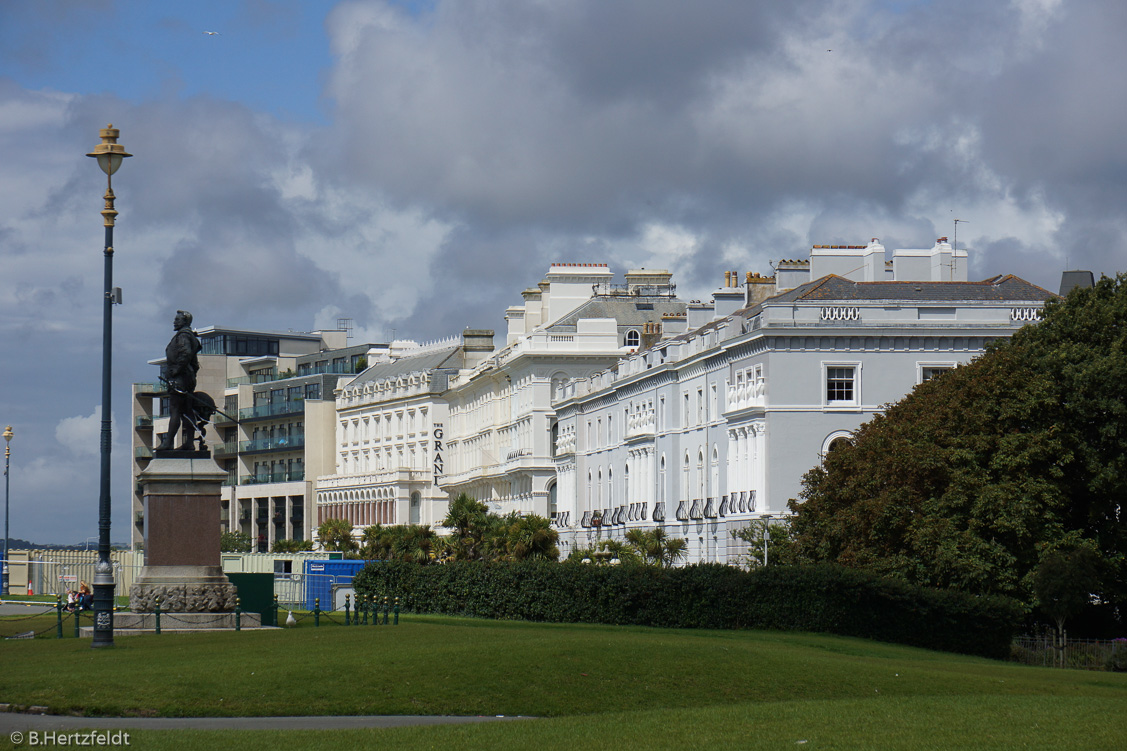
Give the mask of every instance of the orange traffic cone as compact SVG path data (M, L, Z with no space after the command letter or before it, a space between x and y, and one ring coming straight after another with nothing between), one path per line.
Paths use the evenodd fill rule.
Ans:
M34 595L33 586L32 587L32 583L29 579L27 589L27 595L31 596Z

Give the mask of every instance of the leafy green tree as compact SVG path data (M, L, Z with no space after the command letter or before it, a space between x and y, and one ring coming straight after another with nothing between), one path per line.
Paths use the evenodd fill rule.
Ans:
M1127 545L1127 515L1121 511L1127 485L1127 276L1121 275L1046 304L1041 323L1020 329L1011 339L993 345L981 358L924 384L855 432L853 442L832 452L804 477L801 500L791 500L796 560L832 561L924 584L1015 596L1030 605L1035 602L1034 574L1044 558L1065 542L1094 548L1107 563L1100 588L1117 602L1123 602Z
M312 551L313 547L312 540L279 539L275 541L272 548L272 552L277 553L287 553L307 551Z
M1092 596L1099 594L1102 579L1101 572L1102 564L1098 552L1088 545L1079 547L1057 550L1044 557L1034 574L1034 590L1041 609L1053 620L1060 636L1064 637L1064 627L1067 620L1080 612L1091 603Z
M793 561L791 530L788 522L777 521L774 523L764 520L750 523L746 526L731 532L733 537L748 544L747 552L742 555L743 563L749 566L761 566L767 563L787 563ZM766 555L764 543L766 538Z
M323 549L329 551L337 551L345 553L356 553L358 546L353 536L353 524L345 519L332 518L324 521L317 529L317 537Z
M252 541L249 535L236 531L226 531L221 534L220 545L221 552L236 553L250 552L252 545Z

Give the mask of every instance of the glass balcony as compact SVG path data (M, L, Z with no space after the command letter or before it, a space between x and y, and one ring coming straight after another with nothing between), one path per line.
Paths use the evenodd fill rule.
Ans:
M140 446L135 449L135 458L147 458L151 459L153 455L151 447Z
M244 421L304 413L304 399L258 405L253 407L240 409L238 418L240 422Z
M153 424L153 418L150 416L138 416L135 420L135 426L141 428L151 428Z
M304 472L302 468L289 471L268 472L251 475L245 475L240 477L240 485L251 485L286 482L294 482L304 480Z
M212 445L212 451L214 456L233 455L237 453L238 449L238 441L230 441L220 444Z
M242 385L268 383L290 377L294 377L292 371L284 372L280 374L275 371L267 373L259 373L227 379L226 384L227 388L233 388Z
M239 452L244 453L268 451L288 451L302 449L304 445L304 433L296 433L285 437L265 438L239 442Z

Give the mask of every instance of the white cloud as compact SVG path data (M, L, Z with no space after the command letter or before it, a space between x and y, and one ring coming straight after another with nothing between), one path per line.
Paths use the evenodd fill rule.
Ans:
M55 429L55 439L70 451L73 455L82 457L99 455L101 443L101 430L102 426L101 405L95 407L92 415L66 417L59 421ZM111 415L111 435L116 435L116 422Z

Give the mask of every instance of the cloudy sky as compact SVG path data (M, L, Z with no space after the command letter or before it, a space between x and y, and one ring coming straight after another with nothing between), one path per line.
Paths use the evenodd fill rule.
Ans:
M311 330L351 316L360 340L446 337L466 327L500 327L504 310L555 261L609 263L616 272L641 266L673 269L683 297L706 298L726 269L769 272L769 261L803 256L814 243L862 244L878 236L887 247L927 247L958 224L958 245L969 248L972 279L1011 272L1055 291L1065 267L1111 274L1127 266L1127 44L1127 5L1120 0L694 0L350 0L37 1L0 5L0 425L12 423L12 536L43 542L79 542L97 533L97 462L100 398L103 175L86 156L110 121L133 156L116 175L115 285L123 287L125 304L115 308L114 540L129 536L129 383L152 379L177 307L194 311L197 324Z

